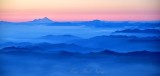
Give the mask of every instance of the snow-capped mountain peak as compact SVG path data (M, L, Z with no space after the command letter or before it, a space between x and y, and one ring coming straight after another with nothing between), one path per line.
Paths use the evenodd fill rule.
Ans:
M30 22L41 23L52 23L54 22L50 19L46 17L38 19L34 19L33 21Z

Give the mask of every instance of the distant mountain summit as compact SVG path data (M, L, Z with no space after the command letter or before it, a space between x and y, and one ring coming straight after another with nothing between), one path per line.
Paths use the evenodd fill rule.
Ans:
M35 19L32 21L29 22L38 23L51 23L55 22L50 19L46 17L38 19Z
M37 38L43 40L48 41L54 43L62 43L71 41L76 40L82 39L83 38L71 35L47 35L45 36L44 36Z
M68 34L64 35L48 35L40 37L42 39L47 39L51 40L56 39L72 39L70 40L75 39L81 39L81 38L76 36L70 35L66 35Z

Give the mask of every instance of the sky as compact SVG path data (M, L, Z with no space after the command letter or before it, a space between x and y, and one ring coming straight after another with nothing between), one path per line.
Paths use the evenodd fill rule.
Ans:
M14 21L18 22L25 21L29 21L38 18L48 17L49 18L56 21L77 21L92 20L96 19L114 21L145 21L160 20L160 9L158 8L159 6L160 0L0 0L0 20L7 21Z

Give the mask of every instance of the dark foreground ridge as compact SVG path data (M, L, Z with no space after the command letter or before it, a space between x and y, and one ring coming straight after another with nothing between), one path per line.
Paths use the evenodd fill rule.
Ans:
M55 56L53 55L66 56L70 57L73 56L98 56L96 57L101 56L147 56L160 57L160 52L158 51L154 52L143 50L145 51L138 51L128 52L124 53L118 52L107 50L97 52L93 52L83 53L78 52L64 51L65 50L59 51L44 51L40 48L36 47L38 48L34 48L37 49L33 51L33 47L32 49L26 48L11 47L7 47L2 49L1 48L0 53L15 54L35 54L35 55L39 54L43 55L41 54L46 55L51 55Z

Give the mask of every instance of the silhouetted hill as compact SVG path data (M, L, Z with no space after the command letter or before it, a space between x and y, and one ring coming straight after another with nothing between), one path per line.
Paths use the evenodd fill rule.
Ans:
M155 34L160 34L160 30L156 29L146 29L142 30L138 29L126 29L121 31L117 31L114 33L147 33L150 34L148 33Z
M4 43L0 43L0 48L11 47L24 47L34 45L32 43L26 42L2 42Z
M6 52L10 51L14 50L13 51L17 49L17 50L21 50L22 48L22 52L24 50L35 52L47 52L45 53L49 52L47 53L52 52L57 52L63 50L67 50L71 52L77 52L86 53L92 51L99 51L100 49L95 48L91 48L80 46L73 44L69 44L61 43L57 44L45 43L37 43L39 44L34 44L30 45L23 47L25 46L9 46L1 49L1 51L5 52L6 50Z
M62 43L73 40L83 39L81 38L76 36L70 35L45 35L47 36L43 36L37 39L49 40L47 41L56 42Z
M26 54L33 53L37 54L36 53L49 55L64 56L68 57L73 56L87 57L92 56L97 57L101 56L99 57L104 56L119 56L123 57L127 56L132 57L160 57L160 53L159 51L155 52L145 51L139 51L127 52L125 53L112 51L108 50L93 52L84 53L76 51L72 51L68 50L69 51L62 50L51 52L45 52L44 53L45 49L38 46L35 47L34 45L34 49L32 46L32 48L30 47L31 48L25 47L27 48L13 47L7 47L0 50L0 53L16 53L14 54L19 53L17 54L21 53L23 54L27 53Z
M144 50L145 51L136 51L125 53L126 55L133 56L151 56L149 55L156 56L160 56L160 52L152 52Z
M105 51L96 52L99 54L112 55L116 55L120 54L120 53L113 51L107 50L103 50Z
M31 52L29 49L25 48L13 47L6 47L2 49L1 48L0 52L13 53L28 52L28 53Z
M132 51L137 50L152 50L154 51L160 49L159 47L160 47L159 45L158 45L160 41L159 37L144 37L140 38L133 36L124 36L120 35L116 36L113 35L109 36L98 36L87 39L78 40L71 42L77 45L82 46L93 48L94 46L94 48L98 48L112 50L119 51L128 52L132 50Z
M123 52L127 52L137 50L147 50L156 51L160 49L160 45L158 45L160 41L160 38L158 37L144 37L140 38L133 36L114 35L107 36L103 35L104 36L98 36L86 39L82 39L78 37L70 35L46 35L48 36L44 36L39 40L46 40L46 41L38 43L30 43L26 42L18 43L10 42L2 43L0 44L0 48L8 47L12 47L12 46L16 47L27 48L35 48L37 46L44 49L48 51L66 50L82 52L88 52L104 50L105 49Z
M157 45L160 41L160 37L144 37L140 38L137 38L129 40L132 42L137 42L141 43L144 42L148 42L153 43L151 42L156 42Z

